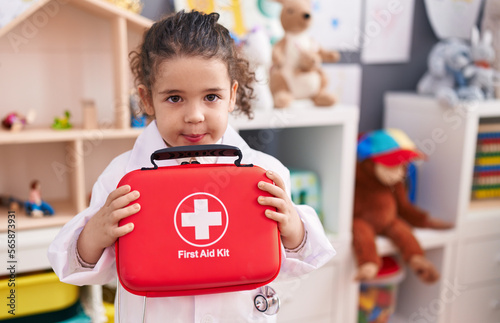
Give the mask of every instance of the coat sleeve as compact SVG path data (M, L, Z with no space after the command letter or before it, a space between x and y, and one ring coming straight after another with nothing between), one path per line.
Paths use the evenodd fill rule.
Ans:
M77 215L63 227L50 245L48 251L48 258L54 271L62 282L77 285L106 284L116 277L116 271L114 245L106 248L96 265L92 268L88 268L82 267L77 259L76 252L76 243L81 232L90 218L97 213L104 204L110 192L114 190L118 182L125 173L125 166L127 158L126 153L112 161L98 179L93 188L91 202L89 207Z
M303 223L306 234L302 244L296 250L287 250L282 245L282 265L279 277L280 279L285 278L294 277L306 274L326 264L336 253L326 235L323 227L315 210L311 207L307 205L294 205ZM291 186L290 173L288 169L282 165L276 170L285 182L286 192L291 199Z
M326 236L322 226L314 209L306 205L298 205L296 208L304 224L306 235L303 242L299 250L287 250L282 247L283 256L282 266L280 274L280 278L294 277L306 274L314 270L319 268L328 262L336 253L330 242Z

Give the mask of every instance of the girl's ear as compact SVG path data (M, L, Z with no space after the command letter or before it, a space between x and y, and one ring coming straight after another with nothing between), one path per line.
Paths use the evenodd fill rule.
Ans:
M228 112L232 112L234 109L236 101L237 90L238 88L238 82L236 81L234 81L232 86L231 89L230 103L229 110Z
M137 88L140 99L141 99L142 105L146 113L150 116L154 116L154 108L152 102L152 98L150 92L145 85L141 84Z

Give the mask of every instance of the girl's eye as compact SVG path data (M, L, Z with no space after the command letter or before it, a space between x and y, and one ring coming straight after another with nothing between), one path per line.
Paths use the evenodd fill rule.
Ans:
M180 96L171 96L167 98L167 102L168 101L172 103L177 103L181 101L181 100Z
M211 102L216 101L219 97L217 95L213 94L210 94L206 96L206 100Z

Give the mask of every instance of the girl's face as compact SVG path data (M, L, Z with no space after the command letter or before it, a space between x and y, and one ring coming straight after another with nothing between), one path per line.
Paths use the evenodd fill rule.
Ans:
M227 127L229 113L234 109L236 98L237 82L231 83L227 70L227 65L219 59L207 59L200 57L178 57L165 60L159 65L155 82L151 90L151 97L148 97L146 87L141 84L138 88L147 114L155 116L159 132L167 145L172 146L214 144L222 137Z

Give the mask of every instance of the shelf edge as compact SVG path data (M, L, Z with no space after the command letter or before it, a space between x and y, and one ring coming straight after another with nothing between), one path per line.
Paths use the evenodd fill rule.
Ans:
M437 248L444 247L455 239L457 235L456 229L444 230L438 230L426 229L414 228L413 233L417 240L420 244L423 250L428 250ZM399 253L399 251L395 245L386 237L378 236L376 241L377 249L379 255L388 255L392 254Z
M91 129L87 130L83 129L55 130L48 128L46 129L28 129L13 133L5 130L0 130L0 145L5 144L24 144L46 142L66 142L78 140L114 139L127 138L135 138L140 135L144 128L116 129Z

